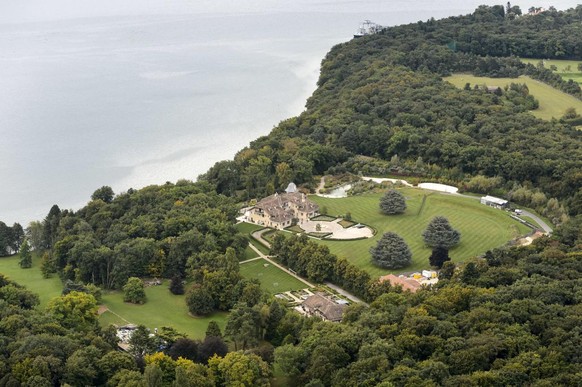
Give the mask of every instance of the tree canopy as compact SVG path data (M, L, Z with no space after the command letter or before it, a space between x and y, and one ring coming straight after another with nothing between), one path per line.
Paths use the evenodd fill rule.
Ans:
M405 212L406 208L406 201L402 193L396 190L390 189L392 190L388 190L380 200L380 208L383 213L388 215L399 214Z
M459 231L452 228L447 218L441 216L437 216L431 220L422 234L423 239L426 245L433 248L440 248L449 249L457 245L460 241L461 236Z
M457 90L440 77L458 71L494 77L527 75L580 98L580 87L543 67L522 63L517 57L582 59L579 29L582 6L561 13L553 9L519 18L519 8L509 6L481 6L472 14L399 26L334 47L323 61L318 86L301 115L282 122L267 136L260 137L236 154L234 160L217 163L195 183L182 181L114 194L105 187L96 191L91 201L78 211L62 210L55 204L42 222L32 223L27 231L34 250L43 251L43 272L57 271L71 291L40 309L38 297L0 274L0 385L14 386L87 385L172 385L188 386L267 385L274 365L297 385L324 386L343 385L579 385L582 372L580 318L582 286L582 215L582 147L580 134L569 119L537 120L528 111L537 107L527 88L518 83L492 93L478 86ZM526 247L504 247L487 252L483 258L463 257L464 263L443 262L439 284L411 295L378 279L305 236L274 236L271 254L285 266L314 281L330 281L368 302L348 306L340 324L304 317L260 290L259 283L240 277L239 262L249 241L233 227L240 203L283 189L290 179L307 189L314 188L313 175L346 173L380 175L410 175L486 192L498 192L561 223L553 236L541 237ZM70 285L90 283L119 290L131 277L182 277L190 282L187 297L192 314L230 311L222 340L218 326L209 327L205 341L185 339L172 329L152 336L147 328L139 325L129 343L132 356L119 353L114 329L98 329L95 297ZM411 259L407 244L394 233L383 236L371 252L383 266L400 269ZM459 242L459 235L444 219L429 236L435 264L445 260L447 248ZM20 250L19 229L0 223L0 256Z
M399 269L410 265L412 256L410 249L404 240L404 239L395 233L391 232L388 232L383 234L377 245L371 248L370 251L374 264L387 269Z
M137 304L141 304L145 303L147 299L145 294L144 283L140 278L130 277L127 282L123 287L124 297L124 302L128 302Z

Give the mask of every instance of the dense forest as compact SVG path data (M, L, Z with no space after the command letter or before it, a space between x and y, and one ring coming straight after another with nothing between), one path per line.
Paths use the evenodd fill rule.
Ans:
M463 71L479 75L515 77L527 74L555 86L561 83L559 75L521 62L515 57L496 57L504 53L495 49L499 40L513 51L507 54L547 58L547 46L558 38L559 46L570 47L567 57L579 57L579 33L570 32L581 27L582 6L563 12L553 11L512 19L503 16L503 7L481 6L474 14L389 28L379 34L351 41L334 47L323 61L317 89L307 103L305 113L282 122L269 135L258 139L237 154L234 160L219 162L200 178L215 184L219 192L245 199L264 196L284 187L289 180L310 185L314 175L339 172L414 175L449 181L460 187L477 175L497 180L490 189L519 203L543 211L549 199L557 198L571 216L582 212L582 150L581 133L564 120L542 121L527 112L533 107L526 88L518 84L499 95L480 88L459 90L440 78L454 71ZM471 47L492 51L486 57L471 51ZM573 83L571 93L580 96L580 87ZM530 200L535 193L543 195L542 200ZM454 50L444 43L457 41ZM475 44L460 44L472 38ZM513 192L529 190L525 195Z
M580 87L539 66L525 65L516 57L582 59L582 6L565 11L549 10L536 15L522 15L520 8L508 6L480 6L473 14L394 27L334 47L323 61L318 86L301 116L288 119L238 153L233 160L219 162L195 182L185 180L116 194L107 185L96 190L86 206L76 211L52 207L43 221L32 222L26 230L0 222L0 256L16 253L23 245L41 256L43 276L59 276L65 285L64 293L41 309L37 296L0 274L0 386L261 386L270 384L276 369L278 385L341 386L433 386L582 385L582 134L567 117L544 122L529 113L538 103L520 81L494 92L470 85L459 90L441 79L454 71L494 77L527 75L581 98ZM487 252L483 258L466 257L463 264L444 263L438 285L410 294L377 279L305 237L275 237L271 252L278 261L314 282L331 281L369 302L349 305L340 324L301 316L239 274L239 262L249 241L234 226L239 208L296 181L304 191L314 187L314 176L330 173L414 176L451 183L471 192L494 193L538 210L559 225L554 235L541 238L528 247L505 247ZM211 323L203 340L193 340L168 327L153 336L141 325L133 336L129 353L118 352L114 328L98 326L97 314L101 289L121 289L136 282L135 277L172 278L172 293L185 292L190 313L201 316L216 310L230 311L224 331Z

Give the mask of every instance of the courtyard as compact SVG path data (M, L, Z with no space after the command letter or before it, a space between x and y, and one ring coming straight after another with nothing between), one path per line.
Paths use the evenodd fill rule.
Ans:
M373 230L369 227L364 225L358 224L345 228L339 223L343 220L341 218L337 218L331 221L312 220L306 221L299 225L299 227L309 234L328 234L325 239L334 239L347 240L367 238L371 238L374 234Z

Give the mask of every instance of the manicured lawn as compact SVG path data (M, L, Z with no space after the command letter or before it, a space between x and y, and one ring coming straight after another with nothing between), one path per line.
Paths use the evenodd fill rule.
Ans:
M152 330L164 326L170 326L192 338L203 338L209 321L216 320L223 331L228 313L216 313L207 317L193 317L189 315L184 295L172 295L168 289L169 280L164 280L161 286L151 286L146 288L147 303L140 305L124 303L122 292L110 292L103 295L103 302L109 310L100 317L100 322L104 325L111 323L122 324L129 322L136 324L143 324Z
M33 264L32 268L26 269L21 269L19 265L20 256L16 255L17 256L5 257L0 258L0 272L12 280L24 286L31 291L39 295L40 301L40 307L45 307L50 299L60 296L63 288L63 285L58 276L54 275L48 279L44 279L40 270L40 265L41 259L33 254Z
M525 83L528 87L530 92L539 102L539 108L530 112L535 116L542 119L549 120L552 118L561 118L567 109L571 107L575 108L577 112L582 112L582 101L579 100L572 96L557 90L548 85L528 77L522 76L518 78L497 78L477 77L466 74L455 74L443 79L462 89L468 82L472 86L485 84L489 86L496 86L503 87L512 83Z
M318 216L313 218L310 220L317 221L328 221L330 222L335 220L337 218L325 215L320 215Z
M582 61L566 60L544 60L544 67L549 68L553 65L557 67L556 73L560 75L563 79L567 80L571 79L574 81L582 84L582 72L578 71L578 65ZM524 58L520 60L525 63L530 63L536 66L540 61L540 59L526 59ZM566 69L568 65L570 68Z
M273 294L275 294L287 291L303 289L307 287L307 285L291 276L275 266L263 259L257 260L241 264L240 269L240 273L245 277L250 279L254 278L259 280L263 289Z
M250 223L242 222L244 223L237 223L236 228L242 233L247 235L251 244L264 254L267 255L269 254L269 249L263 244L252 237L251 234L256 231L264 229L266 227L257 225ZM245 251L245 255L245 259L253 258L258 256L254 251L249 248L246 249L250 251ZM255 256L251 256L252 253ZM246 258L247 256L250 258Z
M404 187L401 191L407 199L407 210L403 215L388 216L380 213L378 203L382 194L369 194L344 198L324 198L310 195L311 200L322 206L327 206L331 213L344 213L350 210L353 220L374 227L378 232L373 238L353 241L320 241L330 248L331 252L346 259L376 276L385 274L390 271L375 266L371 263L369 249L376 244L384 232L392 231L403 237L412 250L413 258L412 265L402 270L394 272L414 271L428 268L428 260L431 250L424 245L421 234L433 217L440 215L447 217L453 227L461 232L461 243L449 252L453 261L462 261L481 254L490 249L501 246L511 239L529 232L529 228L510 218L506 212L482 205L477 200L449 195L428 192L424 190ZM422 213L418 213L423 195L428 195Z
M296 225L289 227L286 228L286 230L296 233L303 233L304 231L300 226Z
M255 251L248 246L247 246L244 252L244 256L240 259L240 261L244 261L250 259L255 258L259 256Z
M262 229L266 227L250 223L244 222L243 222L235 225L236 228L242 233L247 234L251 234L251 233Z

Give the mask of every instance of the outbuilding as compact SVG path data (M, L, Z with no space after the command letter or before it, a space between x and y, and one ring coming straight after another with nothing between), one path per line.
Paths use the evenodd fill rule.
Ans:
M488 196L481 197L480 202L485 205L491 206L497 208L506 208L508 204L508 201L503 199L487 195Z

